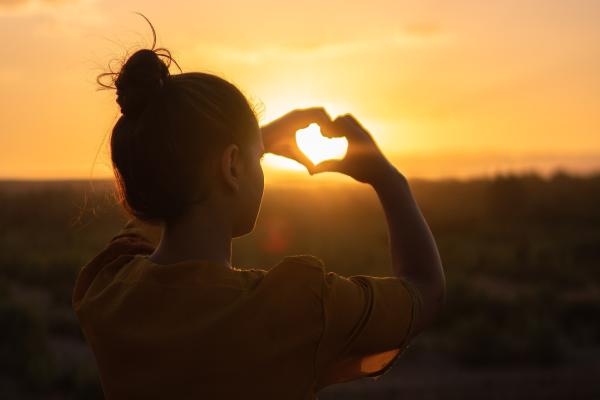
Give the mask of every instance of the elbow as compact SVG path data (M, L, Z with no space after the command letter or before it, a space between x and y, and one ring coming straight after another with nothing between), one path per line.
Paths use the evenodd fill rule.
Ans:
M445 280L443 280L441 285L440 288L438 288L436 296L433 301L434 303L433 320L436 320L442 312L445 306L446 302L446 289Z
M445 285L436 288L432 288L426 293L425 293L422 299L422 308L423 318L425 322L423 327L429 327L434 324L441 314L444 308L446 301L446 294Z
M436 320L443 310L445 306L447 297L446 282L443 270L440 265L440 275L437 281L433 286L431 290L430 297L431 306L432 310L432 321Z
M438 279L429 279L425 282L418 283L413 281L414 286L418 288L419 306L416 331L415 335L433 325L442 312L445 306L447 297L446 294L446 284L443 272Z

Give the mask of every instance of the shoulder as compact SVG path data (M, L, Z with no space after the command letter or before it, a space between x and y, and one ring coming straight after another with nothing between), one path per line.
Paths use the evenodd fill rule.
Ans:
M307 254L301 254L297 255L292 255L284 257L268 271L271 276L280 276L289 278L293 277L306 280L322 280L325 273L325 263L319 258L315 256Z
M108 268L118 269L127 262L135 255L142 254L151 254L154 250L153 240L155 240L156 232L148 234L144 228L140 229L138 221L131 220L104 246L105 247L83 266L78 272L72 294L72 303L75 308L80 302L96 277L104 270Z
M163 228L162 224L154 224L143 221L137 218L130 218L117 234L111 239L111 242L126 238L139 242L146 242L152 246L156 246L160 240Z
M323 270L325 266L324 262L319 258L313 255L307 254L301 254L295 255L286 256L280 261L279 265L283 264L286 265L300 265L315 268L319 270Z
M264 289L270 288L274 291L287 297L302 298L310 302L320 299L322 293L324 278L324 262L316 256L303 254L299 255L292 255L283 257L280 261L264 272L260 278L261 284Z

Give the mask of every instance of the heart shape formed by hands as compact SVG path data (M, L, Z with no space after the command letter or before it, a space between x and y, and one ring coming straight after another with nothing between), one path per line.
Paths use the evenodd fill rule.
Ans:
M299 149L315 164L317 164L324 160L333 159L344 159L348 146L348 140L344 137L339 137L331 138L323 136L321 132L320 127L317 123L312 123L307 127L296 132L296 142Z

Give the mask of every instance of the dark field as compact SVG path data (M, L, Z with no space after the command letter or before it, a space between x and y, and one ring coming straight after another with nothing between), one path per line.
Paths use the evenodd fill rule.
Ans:
M410 184L439 244L447 276L448 299L445 311L433 329L417 338L391 371L377 381L361 380L329 387L319 394L320 399L600 399L600 176L575 177L559 174L545 180L534 175L504 176L488 180L454 181L415 181ZM102 397L91 354L85 345L70 304L71 291L78 269L103 247L125 222L125 216L112 197L112 183L103 181L83 182L0 182L0 398L94 399ZM344 274L391 275L385 219L373 190L357 183L352 185L267 186L257 226L252 234L234 241L234 266L268 268L286 255L308 253L322 258L330 270Z

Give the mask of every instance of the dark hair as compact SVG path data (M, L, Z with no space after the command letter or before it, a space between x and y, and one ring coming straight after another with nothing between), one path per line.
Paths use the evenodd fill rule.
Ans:
M223 149L229 144L236 143L244 153L258 127L256 115L246 98L235 85L215 75L199 72L170 74L169 65L174 61L167 49L154 49L154 43L151 49L141 49L129 57L118 72L99 74L98 81L102 87L117 88L117 98L122 114L113 128L110 140L112 162L117 184L119 200L128 212L141 219L152 222L167 221L181 215L189 204L203 201L208 196L213 185L215 167ZM111 76L113 85L102 84L101 79L106 76Z

